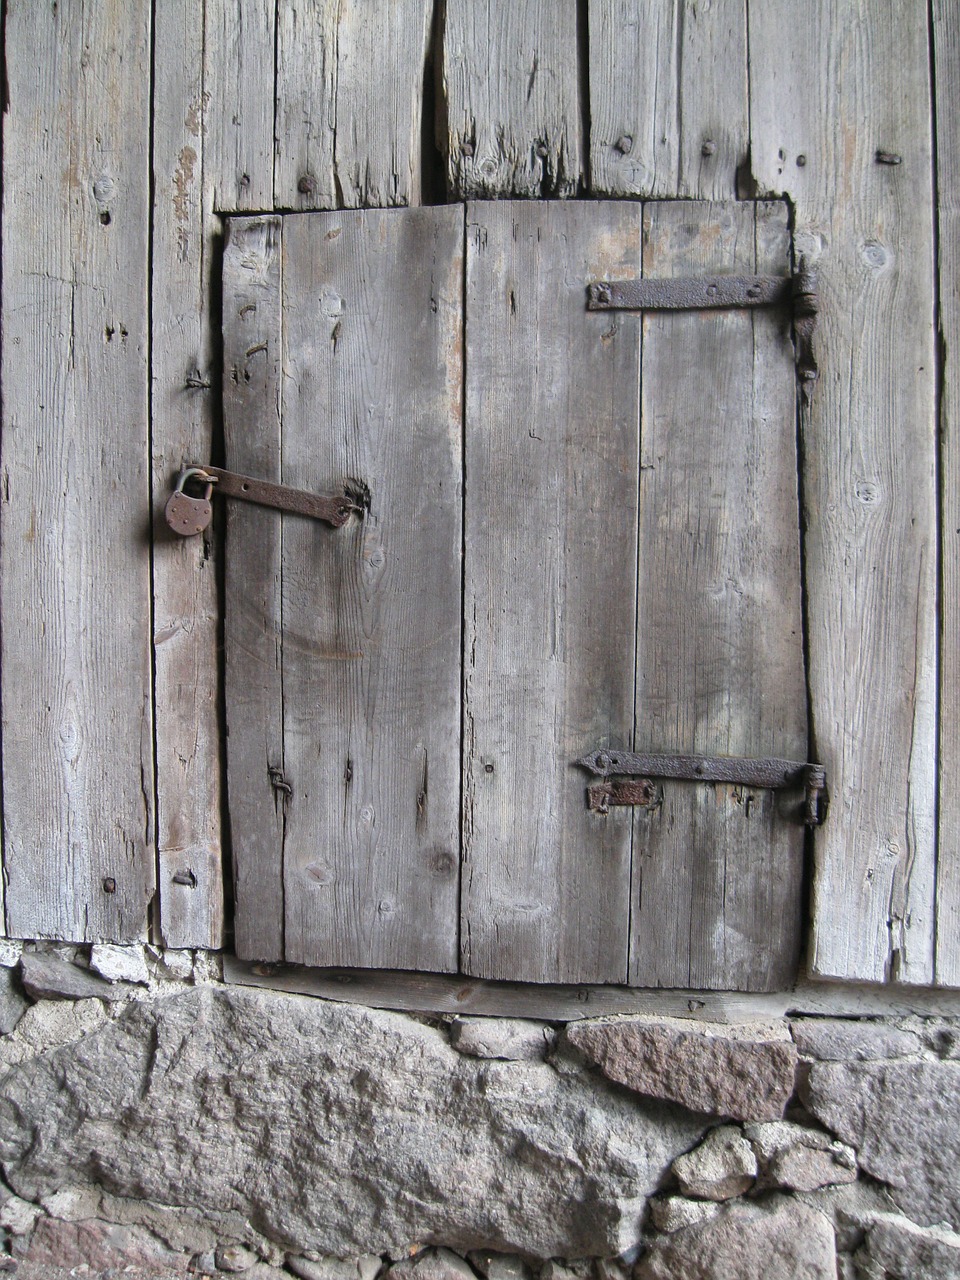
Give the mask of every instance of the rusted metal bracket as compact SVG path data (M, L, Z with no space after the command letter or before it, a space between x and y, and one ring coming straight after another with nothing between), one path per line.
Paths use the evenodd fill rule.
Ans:
M594 775L607 779L622 775L639 778L639 782L608 781L588 787L588 807L604 814L610 805L654 805L659 803L658 791L651 779L670 779L692 781L730 783L746 787L777 790L796 789L804 792L804 820L807 825L821 825L825 816L826 773L822 765L771 758L763 759L667 755L600 749L575 761L578 765Z
M746 276L713 276L697 278L638 279L590 283L587 292L587 310L700 310L792 305L797 369L805 401L819 374L813 351L813 337L819 306L818 282L816 274L801 257L796 275L786 277L762 275Z
M336 528L344 525L352 513L362 510L345 495L331 496L319 495L232 472L211 465L201 466L195 464L183 470L165 508L166 521L175 532L184 536L199 534L209 524L212 513L209 499L212 493L323 521ZM190 481L204 489L203 497L194 497L186 492L185 486Z

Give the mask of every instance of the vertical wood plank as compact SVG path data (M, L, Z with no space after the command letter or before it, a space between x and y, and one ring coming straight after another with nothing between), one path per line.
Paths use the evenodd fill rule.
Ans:
M147 420L147 270L150 5L126 5L121 23L99 5L73 0L42 6L16 1L6 5L8 101L4 114L3 295L3 478L0 504L4 819L8 930L17 936L128 940L143 937L154 883L153 779L150 659L149 498Z
M156 9L153 115L152 389L151 402L154 492L154 619L157 780L157 823L160 929L163 941L170 947L218 947L222 944L223 910L220 816L221 804L217 590L211 538L181 539L170 533L163 519L163 507L174 476L186 462L210 460L214 426L211 380L215 353L211 321L214 267L219 223L212 213L212 189L207 169L206 143L213 111L205 88L202 29L190 0L170 0Z
M631 812L590 813L585 804L586 776L572 762L599 745L625 746L632 730L635 615L639 318L586 312L586 286L593 280L637 274L640 251L640 208L628 205L500 203L468 207L465 603L464 879L462 889L462 968L473 975L531 981L623 981L626 975Z
M446 971L456 970L459 867L462 480L462 335L463 211L459 207L292 216L284 224L283 482L319 492L354 492L366 511L336 532L307 519L283 518L283 625L284 765L290 788L284 851L287 959L297 962Z
M206 0L203 10L204 36L205 90L213 107L208 116L207 170L213 193L213 207L219 212L265 211L273 208L274 145L276 0Z
M576 0L516 0L507 6L495 0L446 0L442 47L442 146L447 158L448 192L451 198L519 196L528 197L576 195L583 173Z
M433 17L433 0L395 0L386 6L371 6L356 0L309 0L306 4L283 0L278 17L277 127L275 197L279 207L303 210L344 207L417 205L421 198L424 79Z
M832 0L806 6L775 0L750 8L751 145L755 179L763 192L788 192L795 204L798 249L819 262L821 309L817 345L822 373L803 423L810 682L815 752L827 767L832 804L826 825L815 834L811 968L816 976L929 983L933 977L936 750L936 526L931 105L925 7ZM902 163L878 163L877 152L895 154Z
M960 301L960 112L960 11L948 0L937 0L933 7L937 130L937 191L939 230L940 321L945 361L942 374L941 431L941 687L940 709L939 842L937 872L936 983L960 987L960 796L956 782L960 774L960 537Z
M633 0L589 0L590 186L593 194L689 197L719 200L736 198L738 168L748 157L747 25L745 0L715 0L705 5L684 0L661 0L640 4Z
M669 753L807 759L807 722L802 641L795 385L789 315L783 309L647 314L643 325L636 726L637 750ZM799 952L803 847L802 797L729 786L664 781L660 806L635 812L630 981L636 985L762 990L786 987L794 980ZM653 277L696 276L715 272L786 275L790 265L786 204L672 202L645 204L643 274Z
M281 522L276 512L246 504L228 503L225 584L225 689L228 742L227 775L235 891L235 945L238 956L250 959L283 960L283 905L282 857L285 817L281 653ZM275 482L281 481L280 435L282 288L281 219L274 217L231 219L228 223L223 265L224 417L226 468Z

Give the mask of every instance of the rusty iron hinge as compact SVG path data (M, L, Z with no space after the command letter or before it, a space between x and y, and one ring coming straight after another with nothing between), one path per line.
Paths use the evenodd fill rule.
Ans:
M610 805L636 805L651 806L658 803L658 791L652 780L661 779L726 783L764 789L798 789L804 792L804 822L811 826L821 825L825 817L826 772L822 765L771 758L763 759L667 755L600 749L577 760L576 764L604 780L587 788L588 808L606 814ZM634 780L618 779L614 775L625 775Z
M819 306L818 278L802 258L796 274L787 277L762 275L746 276L713 276L698 278L639 279L595 282L587 286L587 310L694 310L744 308L791 304L793 312L797 373L807 397L819 374L813 351L813 337Z
M212 517L211 497L213 493L324 521L334 527L342 527L352 513L361 510L346 495L323 496L227 471L217 467L192 465L185 468L180 474L165 507L165 518L172 529L182 536L194 536L207 528ZM187 485L195 485L203 490L202 496L187 493Z

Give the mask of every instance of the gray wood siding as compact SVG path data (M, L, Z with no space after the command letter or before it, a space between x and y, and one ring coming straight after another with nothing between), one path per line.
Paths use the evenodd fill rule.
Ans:
M135 939L144 936L155 876L150 640L148 380L148 249L149 203L145 150L149 134L149 4L130 3L120 24L81 0L66 0L57 7L14 3L6 11L8 107L3 116L3 416L0 580L2 584L2 746L7 929L16 936Z
M788 316L781 310L648 314L643 335L635 749L669 753L804 759L808 748L802 631L794 370ZM635 811L630 980L634 985L772 989L792 981L799 953L804 829L797 816L798 797L728 785L664 781L660 806ZM656 278L729 272L786 275L790 250L785 204L671 202L644 206L643 274Z
M134 3L104 13L78 0L43 9L13 0L6 7L7 108L3 120L2 742L5 927L11 935L137 938L152 928L171 945L212 945L222 938L222 683L217 577L230 597L230 563L220 564L223 511L210 538L183 545L149 526L179 465L222 448L219 364L240 361L218 345L223 213L394 204L472 197L787 195L794 204L797 248L820 265L823 304L816 346L822 376L801 416L805 612L813 753L829 767L831 816L815 837L810 968L822 977L960 985L960 822L956 799L958 687L957 402L957 23L953 5L935 0L930 30L924 7L832 0L744 4L625 0L514 0L409 0L391 6L385 37L358 3L209 0L202 10ZM261 730L266 755L284 747L267 720ZM936 299L944 344L935 345Z
M830 817L814 840L811 970L821 976L930 983L934 974L937 627L936 355L934 350L932 145L926 10L919 7L829 0L805 6L775 0L750 9L752 162L761 191L788 192L795 203L798 249L818 265L821 285L821 316L816 346L822 374L803 419L806 590L813 744L830 777ZM900 158L897 164L877 162L878 150Z

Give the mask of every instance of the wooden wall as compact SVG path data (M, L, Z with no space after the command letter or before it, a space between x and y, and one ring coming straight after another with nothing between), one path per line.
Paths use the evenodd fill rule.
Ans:
M176 540L157 519L173 475L186 460L218 460L220 436L219 278L223 213L394 205L492 197L786 197L793 203L796 246L821 270L820 383L800 416L808 656L814 756L830 770L831 818L815 839L809 967L817 976L960 985L960 797L956 788L960 699L960 453L957 449L960 24L950 0L882 6L865 0L509 0L227 0L97 3L87 0L7 0L3 145L2 384L2 748L5 923L11 936L138 939L151 925L169 946L218 946L224 923L220 593L216 541Z

